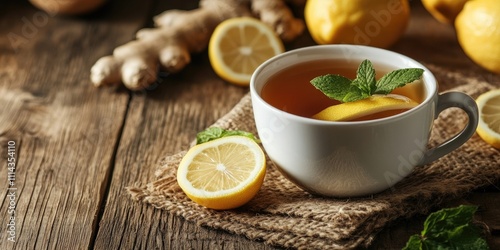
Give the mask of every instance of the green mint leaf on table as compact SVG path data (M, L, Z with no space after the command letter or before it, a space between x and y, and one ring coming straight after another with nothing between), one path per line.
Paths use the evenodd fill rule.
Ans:
M437 249L489 249L486 241L481 236L481 231L477 226L473 224L473 216L477 209L477 206L470 206L462 205L455 208L442 209L429 215L424 223L424 228L420 235L415 235L411 236L403 250Z
M210 127L203 131L198 133L196 137L196 144L200 144L203 143L220 138L228 136L232 136L236 135L243 136L247 137L257 142L257 143L261 142L252 133L240 130L228 130L218 127Z
M329 74L316 77L311 80L311 84L330 98L343 102L351 102L367 98L375 94L388 94L395 89L403 86L416 80L420 79L424 71L423 69L415 68L398 69L387 74L382 77L377 81L375 69L369 60L364 60L357 69L357 74L355 79L351 80L345 77L339 75Z

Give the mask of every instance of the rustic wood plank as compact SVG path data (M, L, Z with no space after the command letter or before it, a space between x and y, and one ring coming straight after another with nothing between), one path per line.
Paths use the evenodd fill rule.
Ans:
M16 178L16 244L8 241L8 232L0 229L0 249L152 249L272 249L266 245L224 232L199 227L176 216L130 200L124 189L135 182L146 183L153 179L154 166L162 156L186 149L196 133L223 115L246 93L247 89L229 85L216 77L210 68L206 54L195 55L192 64L182 72L163 79L156 90L130 93L123 88L93 89L88 80L88 70L98 57L111 53L113 48L131 39L138 28L151 24L151 16L169 8L195 8L198 1L130 1L114 1L101 11L88 17L76 18L47 17L24 2L0 2L0 165L4 166L8 159L7 143L15 140L17 161ZM393 49L427 63L431 63L472 75L481 75L498 83L498 77L484 71L467 59L454 39L453 28L433 21L417 2L413 1L417 13L406 36ZM398 221L380 233L371 249L397 249L404 245L409 235L420 232L424 216L420 215L410 219ZM492 229L493 236L489 239L492 249L500 248L497 188L492 191L473 193L464 202L482 205L478 217ZM9 222L9 190L1 189L0 222L6 226ZM289 49L314 44L309 36L305 35L288 45ZM1 185L7 187L7 168L0 168ZM435 53L431 59L423 51ZM17 36L8 36L11 31Z
M123 1L107 8L91 17L69 18L55 17L31 7L27 1L19 2L15 1L2 6L4 11L0 18L0 147L2 167L6 161L8 140L16 142L15 194L15 243L7 239L8 234L1 230L0 249L86 249L93 240L99 209L109 182L111 166L129 100L129 93L112 89L98 90L90 86L88 70L99 56L109 53L116 45L129 39L137 28L144 23L148 2ZM7 188L1 188L0 193L2 200L0 209L2 229L9 223ZM1 167L2 187L6 186L7 168ZM124 19L123 14L129 15Z
M479 206L477 214L478 220L484 223L487 227L490 233L491 237L491 249L500 249L500 206L498 206L500 203L500 182L494 186L494 190L483 192L475 192L470 195L467 199L469 203Z
M500 249L500 207L497 205L500 204L500 183L496 183L486 188L486 190L480 189L470 193L464 197L447 203L442 207L455 207L461 205L474 205L478 206L478 210L475 215L475 219L479 224L483 224L486 228L484 233L484 237L488 243L490 249ZM369 249L400 249L405 246L410 236L414 234L420 234L423 228L423 224L427 216L425 215L417 215L410 218L398 220L382 230Z
M200 227L179 217L144 204L136 203L130 200L123 188L137 182L146 183L154 179L154 169L162 157L188 148L197 133L210 125L226 113L247 93L249 89L231 85L218 78L210 68L207 53L202 53L194 56L191 64L180 73L169 76L160 82L160 86L152 91L133 94L122 139L117 153L115 169L108 200L95 245L96 249L129 249L133 248L146 249L154 248L161 249L273 249L261 243L249 240L243 237L216 230ZM197 1L159 2L153 14L158 14L167 9L191 9L197 7Z
M155 247L162 249L212 249L222 246L226 249L260 249L263 245L249 241L241 237L199 227L182 219L144 204L132 202L124 188L137 182L146 183L154 179L153 175L156 165L162 157L188 148L197 133L211 124L227 112L246 93L248 89L229 85L216 77L209 67L206 55L195 56L191 65L178 74L167 77L158 88L150 92L134 93L131 102L122 139L117 154L113 178L108 199L95 245L97 249L129 249L133 248L148 249Z

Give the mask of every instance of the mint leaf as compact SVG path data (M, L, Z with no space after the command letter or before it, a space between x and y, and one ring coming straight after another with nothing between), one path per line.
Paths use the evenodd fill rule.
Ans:
M388 94L395 89L403 86L416 80L420 79L424 71L423 69L415 68L407 68L405 69L401 69L393 71L385 75L377 81L376 86L375 94Z
M203 131L198 133L196 137L197 140L197 144L201 144L202 143L207 142L214 139L221 138L223 133L225 130L221 128L217 127L210 127L212 128L207 128L207 129Z
M437 212L430 214L424 223L424 228L423 235L430 234L434 235L438 235L442 234L454 229L458 226L466 225L472 220L473 216L477 209L477 207L473 206L462 206L455 208L443 209Z
M411 235L406 245L403 249L404 250L418 250L422 249L422 241L419 235Z
M481 236L481 232L477 226L473 224L473 216L477 209L477 206L470 206L462 205L455 208L442 209L429 215L424 223L424 228L420 235L412 235L403 250L424 249L489 249L489 248L486 242Z
M243 136L247 137L257 142L258 143L260 142L252 133L240 130L228 130L218 127L210 127L203 131L198 133L196 137L197 143L195 144L199 144L203 143L220 138L228 136L232 136L236 135Z
M357 87L353 85L351 85L348 92L345 95L342 99L341 101L344 102L351 102L364 99L370 96L369 94L365 93L360 89Z
M376 88L376 77L375 79L376 74L372 64L369 60L364 60L360 65L357 70L357 75L355 80L353 80L352 84L357 86L366 97L368 97L373 94Z
M329 98L337 100L341 102L351 102L367 98L374 94L388 94L396 88L400 87L419 79L422 75L424 71L423 69L413 68L401 69L393 71L385 75L377 81L375 69L369 60L363 60L357 70L356 78L351 80L343 76L330 74L316 77L310 81L312 85L329 97Z
M351 84L351 80L345 77L338 75L329 74L325 75L316 77L310 81L312 85L322 92L327 96L332 99L342 101L346 95L350 92Z

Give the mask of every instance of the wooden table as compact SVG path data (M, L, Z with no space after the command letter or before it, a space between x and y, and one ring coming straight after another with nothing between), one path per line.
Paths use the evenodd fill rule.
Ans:
M167 76L154 90L131 92L122 87L97 89L90 85L89 69L98 58L111 53L112 49L132 39L139 28L151 25L152 16L170 8L191 9L197 7L197 1L136 1L113 1L100 11L90 16L70 18L52 16L34 8L26 1L3 1L0 5L0 191L1 198L0 217L0 249L261 249L272 248L236 235L200 227L168 213L143 204L131 201L124 188L136 182L146 183L154 179L154 168L161 157L187 148L197 132L207 127L232 108L249 89L228 84L215 76L209 64L206 52L195 55L191 64L179 74ZM391 49L402 52L418 60L465 72L470 75L480 75L491 82L500 83L500 77L482 70L465 56L456 42L453 27L437 23L422 7L418 1L412 1L412 21L407 32L400 42ZM477 217L490 227L492 236L488 240L493 249L500 249L500 182L467 195L456 204L470 203L482 206ZM401 249L411 234L419 233L425 215L397 221L381 232L371 249ZM9 185L7 164L9 145L16 153L15 180ZM9 241L9 232L11 196L15 203L15 243ZM287 50L314 44L306 32L302 37L287 45Z

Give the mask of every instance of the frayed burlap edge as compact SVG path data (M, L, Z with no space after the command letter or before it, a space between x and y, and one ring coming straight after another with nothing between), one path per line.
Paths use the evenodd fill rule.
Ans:
M140 201L182 217L199 225L223 230L275 246L300 249L349 249L361 246L368 247L378 232L389 223L399 218L405 218L417 214L423 214L447 201L457 198L474 189L497 182L500 178L500 153L482 141L478 136L474 135L468 142L455 151L431 164L418 168L404 180L389 190L369 197L346 199L337 199L317 197L303 191L285 179L269 161L265 181L257 196L246 205L238 209L227 211L215 211L199 206L186 197L176 182L176 168L186 151L164 158L156 172L157 180L147 184L137 184L127 188L133 200ZM246 95L229 113L217 121L213 126L251 131L256 134L251 105L250 96ZM443 112L435 123L429 146L438 144L461 129L460 124L465 124L467 118L461 111L450 109ZM456 73L446 73L435 76L439 79L457 84L451 90L464 92L474 97L495 87L490 84L473 78L468 78ZM430 66L432 72L442 72L437 68Z

